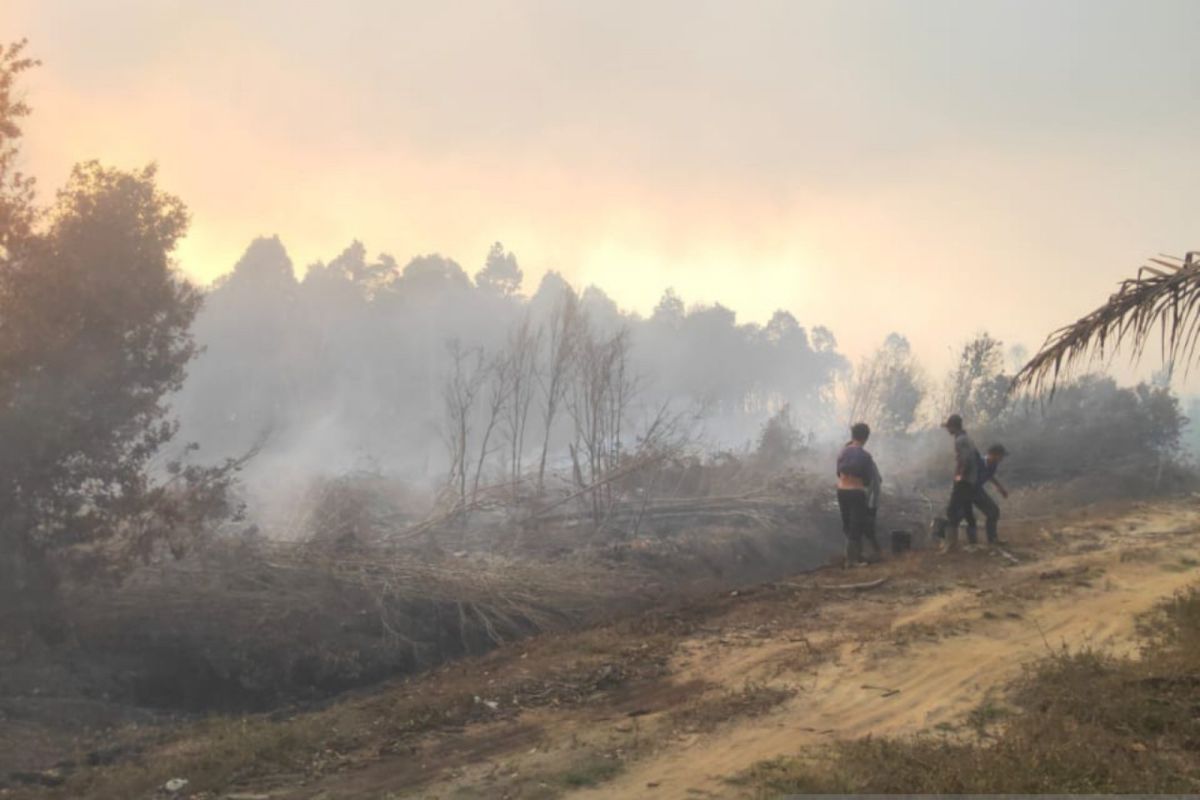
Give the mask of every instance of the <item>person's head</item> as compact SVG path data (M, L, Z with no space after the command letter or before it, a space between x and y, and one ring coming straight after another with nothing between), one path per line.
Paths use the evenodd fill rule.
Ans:
M864 444L868 441L870 434L870 426L864 422L859 422L852 425L850 430L852 441L856 442L860 444Z
M996 443L989 447L986 454L987 461L991 464L995 464L1000 462L1007 456L1008 452L1006 448L1002 444Z
M951 435L956 435L964 431L963 418L958 414L951 414L942 425Z

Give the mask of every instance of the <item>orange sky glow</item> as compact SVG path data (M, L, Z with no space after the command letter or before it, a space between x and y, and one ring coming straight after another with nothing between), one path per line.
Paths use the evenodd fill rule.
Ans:
M908 336L925 362L942 369L952 348L978 329L1033 349L1050 330L1095 305L1150 254L1200 248L1192 197L1200 175L1194 131L1200 112L1200 56L1185 32L1200 29L1200 3L819 2L558 4L533 2L429 5L362 1L316 11L288 3L10 0L0 18L8 37L25 36L43 64L24 84L34 115L25 127L24 158L48 197L76 161L93 158L124 167L157 161L163 186L185 199L194 221L179 255L182 268L207 283L230 268L253 236L280 234L298 267L333 257L354 238L403 262L415 254L441 251L474 273L496 239L518 255L529 291L552 268L580 286L596 284L627 309L648 313L669 286L690 303L722 302L744 319L761 321L785 307L807 325L828 324L850 356L862 356L895 330Z

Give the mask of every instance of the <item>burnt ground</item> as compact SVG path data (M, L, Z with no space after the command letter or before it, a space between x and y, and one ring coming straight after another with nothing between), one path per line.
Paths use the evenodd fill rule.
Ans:
M585 791L592 797L743 797L733 777L757 762L846 737L953 729L1027 661L1062 643L1126 647L1136 614L1193 580L1200 553L1200 513L1188 503L1095 506L1060 517L1039 517L1008 525L1011 559L983 552L943 556L919 551L864 570L822 569L665 608L573 633L537 636L409 678L350 693L324 703L261 715L215 717L190 721L119 721L103 736L105 750L89 759L84 740L72 762L49 774L31 758L33 773L0 797L152 798L171 777L189 780L177 796L196 798L550 798Z

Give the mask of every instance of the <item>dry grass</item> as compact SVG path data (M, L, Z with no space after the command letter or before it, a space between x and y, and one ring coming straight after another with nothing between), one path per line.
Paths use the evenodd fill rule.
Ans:
M486 751L471 742L488 741L501 749L521 740L521 726L489 734L490 723L515 719L528 709L582 706L604 710L652 707L676 639L671 633L645 630L652 620L641 618L567 636L539 637L517 647L496 650L466 670L455 665L373 692L346 698L323 709L289 714L219 717L175 727L129 751L109 765L71 771L58 789L15 789L12 798L122 800L155 796L155 790L171 777L187 777L190 791L218 798L229 792L267 793L274 786L314 782L330 776L355 775L387 758L391 785L413 788L443 771L476 765ZM620 771L622 762L614 753L580 751L575 759L544 773L521 775L522 797L556 797L572 788L600 783ZM452 732L442 749L431 743L430 731ZM411 759L412 747L422 744L433 748L424 759ZM530 744L541 734L532 732Z
M172 777L187 776L189 790L199 792L227 788L255 775L310 772L330 741L329 732L316 717L283 727L260 718L219 718L196 725L189 739L178 742L173 752L151 761L139 759L77 773L60 789L50 793L50 797L119 800L148 796Z
M343 555L303 543L223 541L168 566L142 569L120 587L78 587L69 598L76 635L87 652L140 660L131 693L144 703L206 710L266 707L285 699L319 695L396 674L421 670L458 656L483 652L495 645L541 631L566 629L623 608L637 595L630 589L635 574L564 562L554 564L486 556L463 557L407 551L377 543L360 543Z
M725 690L716 695L703 698L670 713L670 721L673 726L688 732L708 732L739 718L761 716L796 694L793 690L747 682L740 690Z

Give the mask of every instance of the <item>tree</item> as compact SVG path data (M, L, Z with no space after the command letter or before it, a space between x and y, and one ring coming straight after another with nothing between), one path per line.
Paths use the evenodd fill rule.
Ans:
M1002 413L1007 403L1007 389L1010 379L1003 374L1003 344L983 331L965 344L960 352L958 362L947 378L944 413L961 413L970 423L994 420Z
M29 110L14 94L15 78L36 62L22 56L24 42L0 50L0 316L0 592L0 609L28 623L52 617L56 566L68 557L73 564L117 570L136 557L149 558L165 546L176 555L213 520L233 511L227 492L236 463L208 469L171 460L161 482L150 475L151 459L162 456L177 427L167 416L167 396L180 387L186 365L197 352L189 329L201 301L200 293L175 271L171 255L189 220L182 202L158 189L153 166L134 172L106 169L93 161L77 166L47 216L33 205L33 181L15 171L20 120Z
M507 353L502 352L492 358L485 367L485 381L487 385L487 395L484 407L484 423L475 470L471 499L473 503L477 500L482 476L488 458L496 448L491 445L492 436L497 427L507 415L507 410L513 399L514 363Z
M500 242L495 242L490 249L483 268L476 274L475 282L479 288L501 297L511 297L519 292L523 278L523 274L514 255L506 250Z
M662 324L673 330L678 330L682 324L686 314L685 306L682 300L673 288L668 288L661 297L653 312L651 319L655 322Z
M437 254L414 257L405 267L396 282L398 289L407 295L423 300L465 292L471 288L471 283L467 274L457 262Z
M925 390L920 369L912 353L908 340L900 334L891 333L875 353L864 360L854 374L849 387L849 422L868 421L881 433L906 433L916 421L916 413L925 396Z
M37 65L37 61L24 55L26 40L5 46L0 43L0 257L9 254L30 236L36 216L34 201L34 178L23 174L17 167L18 141L22 134L20 121L30 113L30 108L15 92L16 81L23 72Z
M545 325L545 362L537 368L536 375L541 392L542 404L543 439L539 461L537 481L537 490L540 495L544 489L546 468L554 425L561 404L569 387L569 381L578 350L581 321L578 298L568 285L560 296Z
M1011 389L1038 392L1044 388L1054 389L1063 373L1092 358L1103 358L1127 344L1135 360L1139 359L1146 345L1159 334L1162 363L1191 362L1195 357L1200 327L1200 251L1192 251L1179 258L1165 256L1149 259L1150 264L1140 268L1136 277L1124 280L1107 302L1079 320L1052 333L1039 351L1014 378Z
M823 326L818 326L812 329L812 337L813 349L819 353L832 353L836 352L837 346L837 341L832 331Z
M785 404L765 422L760 433L755 453L763 466L776 469L785 465L803 449L804 437L794 424L791 417L791 409L789 404Z
M536 388L535 384L542 339L542 329L535 329L531 316L527 313L510 331L505 357L507 361L505 372L509 380L509 400L502 421L502 429L508 449L509 471L514 499L518 495L525 445L525 439L530 407Z
M314 282L327 286L342 284L353 289L363 300L372 298L399 275L394 258L382 253L375 262L368 262L365 246L357 239L327 265L319 262L310 266L305 276L305 284Z
M287 414L292 400L308 389L302 382L303 368L317 362L320 353L308 332L312 320L327 321L300 303L302 297L289 255L277 236L254 238L230 273L219 280L207 294L191 330L202 351L188 367L188 377L181 391L172 398L173 409L183 424L180 433L192 441L203 442L205 454L236 455L260 440L269 431L276 435L287 427Z
M257 293L262 296L253 298L255 305L263 299L276 299L279 294L289 298L294 295L297 284L292 263L278 235L269 237L258 237L254 239L228 275L218 281L218 286L231 286L248 293Z
M566 398L567 410L574 424L574 442L570 449L576 481L580 489L587 488L594 522L598 523L613 499L611 484L605 479L617 469L622 457L622 430L636 386L629 369L629 355L630 345L628 331L622 328L610 335L595 329L585 314L579 318L575 361L570 390Z
M1090 373L1059 386L1053 403L1039 403L1033 397L1019 406L1025 413L1006 415L997 425L989 426L992 435L1020 457L1013 461L1010 478L1021 484L1050 480L1058 482L1084 476L1089 484L1103 488L1102 477L1116 478L1125 486L1141 485L1149 490L1158 482L1165 467L1177 459L1187 421L1177 400L1167 388L1141 384L1135 387L1119 387L1111 377ZM1071 457L1065 460L1062 453L1070 453Z
M894 333L888 336L880 352L881 368L883 372L881 391L879 425L882 433L906 433L916 421L916 413L925 396L925 389L920 368L913 355L908 340L899 334Z
M225 472L173 466L167 484L156 483L149 474L150 462L173 437L177 426L167 418L167 396L181 386L187 365L197 350L188 329L202 300L200 293L174 270L171 254L187 227L188 215L180 200L157 189L154 166L133 172L108 169L93 162L76 167L52 210L46 231L35 234L0 265L0 442L0 506L6 510L0 523L0 544L26 589L48 592L54 582L47 555L83 545L104 555L104 562L121 564L133 557L149 558L164 540L177 553L184 545L179 536L200 531L206 522L231 510L222 492L230 477Z
M468 455L477 399L488 377L482 348L466 348L459 340L453 339L447 345L450 360L449 371L443 383L443 396L445 411L445 424L444 433L449 459L449 481L457 495L456 503L459 510L467 507L467 486L470 469Z

